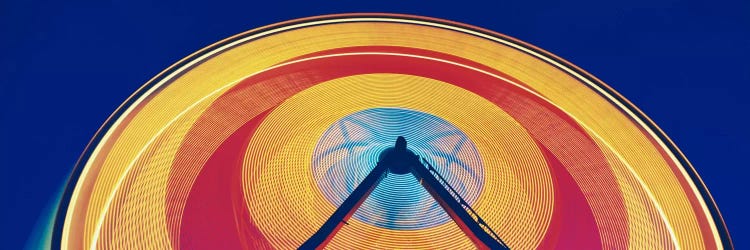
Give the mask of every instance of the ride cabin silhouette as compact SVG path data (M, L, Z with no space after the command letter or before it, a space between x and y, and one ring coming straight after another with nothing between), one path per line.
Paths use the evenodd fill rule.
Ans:
M480 249L510 249L503 241L436 170L427 160L417 155L407 148L407 140L400 135L396 141L395 146L384 150L380 155L376 166L353 191L348 197L312 237L310 237L299 249L322 249L334 236L339 229L345 225L347 221L388 173L401 175L411 173L438 203L471 241Z

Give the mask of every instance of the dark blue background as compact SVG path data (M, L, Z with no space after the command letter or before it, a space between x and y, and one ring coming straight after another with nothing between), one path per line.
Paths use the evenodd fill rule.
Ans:
M57 193L89 139L115 108L148 79L178 60L211 43L246 30L285 20L314 15L349 12L391 12L432 16L476 25L521 39L567 59L605 81L642 109L671 137L693 163L716 199L738 248L750 247L744 238L749 231L745 226L749 218L746 207L750 167L745 160L750 154L746 97L750 82L750 1L625 1L621 3L600 0L585 2L555 1L543 3L520 1L491 3L410 1L396 2L372 1L364 4L336 1L255 4L250 2L199 1L179 1L159 2L126 0L81 2L76 1L0 0L0 173L2 240L3 248L16 249L24 244L43 209Z

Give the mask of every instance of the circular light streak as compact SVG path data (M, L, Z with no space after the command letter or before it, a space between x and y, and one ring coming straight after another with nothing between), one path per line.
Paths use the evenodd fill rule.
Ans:
M193 54L158 75L126 101L101 128L81 158L60 207L54 233L54 245L67 249L222 248L296 248L316 231L369 168L390 137L405 134L417 153L428 156L511 248L708 249L731 247L731 240L710 195L686 159L658 127L628 101L594 77L543 50L491 31L447 21L413 16L375 14L356 14L308 18L269 26L234 36ZM472 244L425 194L413 189L415 185L393 179L384 183L328 245L333 248L470 248ZM443 133L442 127L452 135L434 141L428 138ZM345 125L357 121L363 132ZM330 150L343 145L346 150Z

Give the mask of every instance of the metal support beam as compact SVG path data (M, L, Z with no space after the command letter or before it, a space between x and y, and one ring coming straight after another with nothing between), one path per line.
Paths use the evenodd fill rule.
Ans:
M317 232L304 243L300 247L299 249L322 249L333 237L336 233L346 222L365 200L384 177L388 168L383 164L378 164L365 178L342 204L321 227Z
M494 249L505 250L509 248L469 205L425 159L426 168L420 161L419 157L406 148L406 140L402 137L398 137L395 147L388 149L381 154L380 160L373 170L357 187L343 203L315 234L306 241L299 249L322 249L326 245L366 199L388 172L396 174L406 174L411 173L439 204L466 235L480 249Z

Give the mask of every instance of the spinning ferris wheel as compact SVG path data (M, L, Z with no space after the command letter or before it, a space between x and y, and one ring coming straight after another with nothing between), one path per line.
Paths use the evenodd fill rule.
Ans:
M688 161L662 131L630 102L590 74L543 50L504 35L463 24L431 18L388 14L350 14L307 18L268 26L230 37L193 54L157 75L122 105L102 127L80 159L57 213L53 247L64 249L305 249L320 248L343 249L710 249L733 248L728 234L713 199Z

